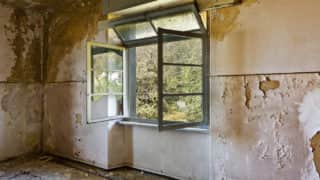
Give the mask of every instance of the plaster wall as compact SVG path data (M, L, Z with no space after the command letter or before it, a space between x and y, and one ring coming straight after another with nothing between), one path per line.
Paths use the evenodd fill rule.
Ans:
M41 73L42 51L41 52L42 40L42 15L36 10L24 10L14 8L0 4L0 94L0 100L1 104L0 111L0 161L27 153L35 153L40 151L41 145L42 111L42 96Z
M211 33L212 42L211 75L211 134L175 131L159 133L156 129L140 127L127 127L114 125L113 121L86 125L85 104L86 83L85 70L85 43L89 40L105 42L104 32L97 32L94 27L98 13L93 9L89 11L84 10L89 4L77 11L64 12L54 15L49 26L47 77L47 84L45 88L45 148L48 152L93 164L105 168L109 168L124 164L183 179L226 179L230 180L255 179L318 179L309 140L305 135L299 122L299 106L308 92L319 86L319 73L305 73L318 70L320 65L317 60L319 43L317 33L320 26L312 17L317 17L318 13L316 9L318 1L309 0L302 3L297 0L278 0L277 2L269 0L262 0L255 4L214 12L225 27ZM213 25L217 25L217 19L212 19ZM283 74L281 73L300 72L293 74ZM81 33L74 33L77 29Z
M115 125L115 122L104 122L88 124L86 117L86 61L86 45L87 41L106 42L105 31L100 32L96 29L98 21L101 15L100 5L101 1L97 0L96 1L77 3L62 10L47 15L48 23L47 51L48 55L46 66L46 84L44 90L44 100L45 104L44 109L44 148L46 152L71 159L83 162L107 169L123 166L128 162L128 155L129 148L127 148L125 127Z
M222 32L225 35L222 43L217 44L213 42L213 53L212 74L250 74L273 73L302 72L306 72L319 71L320 65L318 60L320 48L319 44L320 40L318 33L320 29L320 22L315 19L319 14L318 9L320 2L316 0L296 1L298 0L281 0L277 1L269 0L245 0L246 3L251 5L243 6L237 10L231 8L221 13L216 14L221 21L225 28ZM228 30L233 32L225 34Z
M320 3L315 0L299 1L277 0L279 1L262 0L247 6L236 7L214 12L212 17L215 22L219 18L220 23L212 23L218 26L218 31L211 31L211 51L213 55L211 61L211 132L212 142L210 179L242 180L253 179L319 179L314 162L319 162L318 157L313 155L310 143L313 134L309 136L309 131L316 132L320 130L316 122L318 112L312 111L317 105L304 103L307 109L300 108L301 104L307 94L320 86L319 65L319 54L320 40L318 34L320 23L314 19L320 14L316 7ZM312 121L309 125L308 121L300 124L301 113L305 114L303 119ZM318 143L318 138L314 138L312 143L314 148ZM310 97L316 98L316 90Z
M69 10L49 15L50 22L48 25L48 59L46 68L47 72L47 80L44 91L45 96L44 139L45 150L50 153L95 165L104 168L112 168L127 165L148 170L157 173L181 178L202 179L209 179L209 150L210 138L209 134L204 134L185 132L177 132L159 133L156 128L130 127L116 125L115 122L102 122L91 124L86 123L86 41L106 42L105 31L99 31L96 29L97 21L95 17L100 15L91 4L85 4L80 10L70 11ZM84 19L84 16L90 17ZM200 147L195 150L194 147ZM92 9L87 11L84 9ZM191 150L192 156L189 154Z
M209 179L210 150L210 135L207 133L203 133L187 131L170 131L158 132L157 128L136 127L132 127L131 131L132 147L131 157L132 161L131 164L133 167L180 179L194 179L205 180Z

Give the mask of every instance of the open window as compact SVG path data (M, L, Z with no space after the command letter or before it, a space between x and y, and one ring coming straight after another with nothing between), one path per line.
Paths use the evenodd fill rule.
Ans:
M206 41L207 37L205 34L201 33L186 32L162 29L159 29L158 54L158 103L159 124L158 125L160 130L173 129L187 127L200 126L207 122L208 113L207 108L208 95L207 91L208 87L208 83L206 80L208 72L207 69L208 65L206 59Z
M175 30L180 31L197 31L206 32L205 27L200 16L196 7L192 4L186 5L169 9L159 11L155 12L146 13L142 15L138 15L130 17L127 17L116 20L111 21L109 24L119 36L123 44L127 47L134 47L148 44L152 44L157 43L158 37L158 30L159 28Z
M124 48L115 46L101 44L98 43L91 42L87 44L88 57L87 58L87 104L87 119L88 123L91 123L120 118L124 115L124 71Z
M110 26L120 39L125 48L128 55L127 61L127 65L114 69L122 75L118 80L117 85L122 87L114 91L110 85L115 83L118 79L106 78L114 82L101 83L102 92L96 92L95 86L98 86L95 79L94 73L89 73L88 77L91 82L88 86L91 93L87 103L92 107L90 117L95 117L93 121L104 119L112 119L115 117L126 117L122 120L129 122L142 123L157 127L161 130L178 129L188 127L198 127L207 128L209 116L208 113L209 68L208 51L208 35L203 20L207 20L200 16L195 6L192 4L156 12L146 13L132 17L127 17L109 22ZM94 116L95 111L93 105L98 100L93 97L99 95L105 98L116 97L113 105L118 110L111 113L106 112L100 116ZM119 48L109 47L107 52L112 54L123 62L123 49ZM105 109L110 108L109 100L105 100ZM107 75L107 71L99 71L97 77L101 77L103 73ZM88 69L93 68L92 64L88 64ZM128 90L123 91L124 83ZM122 109L128 109L127 114ZM125 73L127 78L123 78ZM123 94L127 92L127 97Z

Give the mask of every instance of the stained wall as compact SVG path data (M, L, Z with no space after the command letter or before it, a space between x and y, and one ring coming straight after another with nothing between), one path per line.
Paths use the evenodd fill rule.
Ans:
M316 7L320 4L317 0L299 1L277 0L279 1L261 0L252 2L243 6L216 11L212 13L211 50L212 54L211 63L211 135L212 139L211 162L211 179L235 179L239 180L254 179L319 179L315 164L318 160L318 137L312 138L319 129L317 122L317 105L305 100L307 94L314 93L308 98L315 97L318 91L312 92L320 86L319 65L319 54L320 40L318 34L320 23L315 19L319 14ZM312 151L317 151L314 156Z
M128 158L128 150L126 140L126 133L124 127L116 126L114 122L104 122L88 124L86 117L86 99L87 95L86 88L86 56L86 43L89 41L106 42L105 31L98 32L97 28L97 24L102 15L100 0L84 1L75 3L47 14L46 18L47 36L46 42L47 50L47 57L45 65L45 79L46 81L44 89L44 146L45 152L88 163L105 169L119 167L127 164Z
M1 61L0 66L0 99L1 103L0 112L0 160L3 160L24 154L39 152L41 147L42 109L42 93L41 76L42 70L41 66L42 60L42 50L43 20L40 11L33 9L24 10L7 6L0 4L0 57Z
M86 43L89 41L102 42L106 42L105 31L99 31L97 28L97 23L101 15L98 0L90 3L84 2L84 5L76 5L62 11L56 11L52 14L48 14L48 29L46 71L46 83L44 91L44 100L45 104L44 109L44 143L45 151L57 155L95 165L107 169L126 165L146 170L157 173L180 178L205 179L209 179L209 150L210 138L209 134L182 132L177 132L159 133L156 128L133 127L120 125L116 125L115 122L101 122L87 125L86 114ZM198 147L200 148L192 152L192 156L188 155L193 147Z
M314 18L318 15L316 8L319 3L315 0L309 0L302 3L296 0L261 1L247 0L244 6L214 12L211 21L212 25L211 38L211 100L211 127L210 134L176 131L159 133L156 129L141 127L129 127L119 126L112 122L105 122L93 124L86 124L86 68L86 41L106 42L105 31L98 32L95 26L100 17L98 1L86 1L62 10L47 14L45 24L47 37L45 46L47 50L44 62L43 76L46 81L44 89L44 147L47 152L106 168L118 167L125 164L154 172L184 179L314 179L318 179L311 147L317 144L317 136L311 144L311 137L306 135L307 129L300 122L301 111L300 106L307 94L319 86L319 70L318 52L319 42L317 34L320 26ZM15 81L18 76L12 76L7 67L15 65L9 60L6 66L2 65L3 81ZM41 94L33 85L28 85L30 96ZM29 103L28 96L11 95L11 100L20 96L22 102ZM0 51L4 57L14 57L14 51ZM11 44L1 41L3 47L8 49ZM10 88L9 93L18 93ZM17 114L11 113L14 117L20 119ZM4 82L3 89L9 86ZM21 137L16 142L23 142ZM30 76L23 74L20 78ZM5 10L0 13L11 11ZM0 18L5 19L5 15Z

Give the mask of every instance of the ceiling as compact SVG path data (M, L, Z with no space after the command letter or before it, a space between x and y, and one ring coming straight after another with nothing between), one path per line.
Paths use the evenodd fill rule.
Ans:
M69 3L73 3L76 1L81 2L81 0L80 1L78 0L0 0L0 3L6 4L12 6L22 8L39 7L53 8L62 7L68 5Z
M141 10L141 8L146 9L153 9L163 8L168 6L172 6L179 5L192 2L196 2L201 10L204 10L213 6L226 3L234 2L236 0L104 0L109 11L113 12L118 11L114 14L121 15L125 14L122 9L126 9L129 13L133 13ZM0 0L0 3L8 4L9 5L22 8L35 7L59 8L63 8L74 3L82 3L90 0Z

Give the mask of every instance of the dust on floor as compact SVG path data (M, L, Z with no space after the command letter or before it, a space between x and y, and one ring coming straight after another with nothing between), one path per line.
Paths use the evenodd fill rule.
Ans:
M121 168L109 171L104 170L87 165L55 157L49 156L27 156L5 161L0 163L0 180L88 180L102 180L106 179L111 180L168 180L169 178L164 177L155 175L129 168Z

